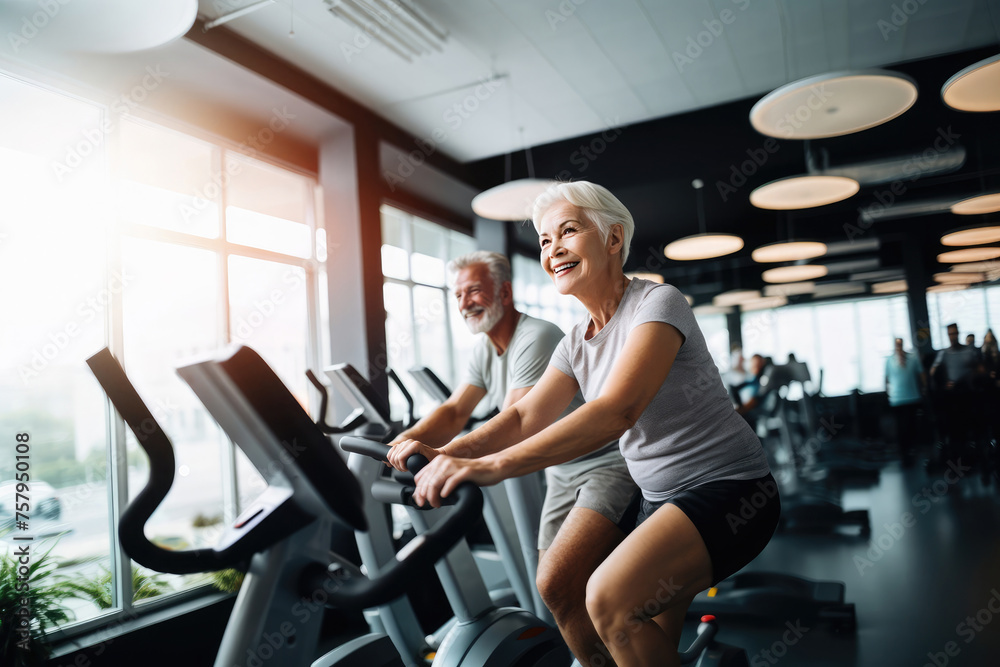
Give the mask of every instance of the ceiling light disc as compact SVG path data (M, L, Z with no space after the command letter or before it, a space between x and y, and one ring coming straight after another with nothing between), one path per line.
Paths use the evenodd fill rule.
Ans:
M942 245L950 246L983 245L983 244L1000 242L1000 226L981 226L960 229L946 234L940 238Z
M785 178L773 181L756 188L750 195L750 202L758 208L773 210L791 210L817 207L845 200L858 192L860 188L859 183L853 179L840 176L804 175Z
M765 135L787 139L816 139L847 135L879 125L899 116L911 107L917 99L917 86L911 78L897 72L875 69L871 70L833 72L805 78L778 88L759 100L750 111L750 122L756 130Z
M472 210L481 217L495 220L510 221L522 221L531 219L533 205L538 196L556 181L544 179L517 179L494 187L484 191L472 199Z
M757 290L733 290L716 295L712 301L713 306L724 307L739 305L744 302L749 300L753 300L761 298L761 293Z
M816 288L816 283L811 281L804 281L800 282L771 284L764 287L764 296L789 296L809 294L813 293Z
M939 284L927 288L926 293L934 293L958 291L968 289L968 284L961 284L953 283L951 284Z
M1000 247L978 247L976 248L963 248L942 253L937 256L938 263L951 263L982 262L993 259L1000 258Z
M1000 53L963 69L947 80L943 86L941 93L943 101L949 106L959 110L973 112L990 112L1000 110Z
M960 201L950 207L952 213L960 215L975 215L986 214L1000 211L1000 193L990 193L977 196Z
M944 284L971 284L986 281L986 274L982 272L951 272L934 273L933 278L936 282Z
M828 267L821 265L793 265L766 270L762 274L762 278L765 282L772 283L781 283L813 280L828 275Z
M828 247L824 243L812 241L790 241L769 244L756 248L751 254L752 259L759 263L786 262L810 259L825 255Z
M873 294L886 294L903 292L908 289L908 284L906 280L895 280L878 283L874 283L871 290Z
M776 295L748 301L740 304L740 309L745 312L772 309L787 305L788 301L787 297L782 295Z
M667 244L664 249L664 255L669 259L681 261L687 261L714 258L734 253L743 248L744 243L741 237L729 234L709 234L694 235L682 238Z

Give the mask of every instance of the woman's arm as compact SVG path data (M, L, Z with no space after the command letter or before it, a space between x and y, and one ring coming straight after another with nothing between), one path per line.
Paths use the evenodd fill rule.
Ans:
M450 456L439 456L416 476L418 486L414 498L419 502L427 502L436 507L460 483L467 480L482 485L491 485L508 478L528 474L555 464L562 463L594 450L619 437L636 422L663 384L685 339L673 325L660 322L647 322L631 332L605 383L600 396L518 444L491 455L473 460L456 459Z
M477 458L494 453L519 442L536 433L555 421L570 404L579 388L575 380L550 365L537 383L518 400L481 426L465 436L456 439L433 453L418 440L406 440L399 443L389 452L389 462L398 470L405 470L405 461L411 454L419 452L431 459L443 455L466 459Z

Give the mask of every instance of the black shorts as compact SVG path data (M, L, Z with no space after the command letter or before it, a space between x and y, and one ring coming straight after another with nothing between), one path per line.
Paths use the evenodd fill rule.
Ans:
M707 483L681 492L662 502L652 503L643 498L636 522L637 527L664 504L675 504L696 526L706 546L712 562L714 585L732 575L753 560L766 546L775 532L780 515L780 499L777 485L772 474L757 479L749 480L727 480Z

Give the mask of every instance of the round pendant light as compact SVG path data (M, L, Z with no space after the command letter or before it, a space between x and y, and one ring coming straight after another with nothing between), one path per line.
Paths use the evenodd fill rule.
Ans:
M751 258L758 263L789 262L810 259L825 255L828 247L824 243L812 241L788 241L769 244L756 248L751 254Z
M975 215L986 214L1000 211L1000 193L990 193L963 200L951 206L950 209L952 213L960 215Z
M981 226L960 229L946 234L940 238L942 245L949 246L982 245L989 243L1000 242L1000 226Z
M1000 257L1000 248L996 247L982 247L980 248L964 248L942 253L937 256L938 263L951 263L980 262Z
M787 305L788 301L787 297L782 295L769 296L744 302L740 304L740 309L745 312L772 309Z
M707 233L705 234L698 234L682 238L667 244L664 249L664 255L669 259L683 261L706 259L727 255L738 251L743 248L744 242L738 235Z
M784 283L767 285L764 289L764 296L792 296L797 295L810 294L814 292L816 288L815 282L809 281L804 281L800 282Z
M991 261L973 262L955 265L951 267L950 271L961 272L981 272L986 274L988 279L992 280L996 274L1000 273L1000 260L996 261Z
M1000 53L963 69L947 80L942 88L941 94L944 102L949 106L959 110L973 112L988 112L1000 110Z
M725 307L739 305L744 302L761 298L761 293L756 290L732 290L715 296L712 301L712 305L719 307Z
M986 281L986 275L981 272L959 272L949 271L949 272L934 273L933 278L936 282L943 284L971 284Z
M534 202L555 181L544 179L537 179L529 178L510 181L484 191L472 199L472 210L481 217L495 220L510 221L521 221L530 219Z
M692 308L692 312L696 315L730 314L734 312L733 307L723 307L706 304Z
M57 3L15 2L0 3L0 24L22 28L22 23L34 31L27 39L34 39L31 47L62 53L122 54L155 48L181 38L194 25L198 12L198 0L145 0L139 3L132 0L88 0L84 2L69 2L64 0Z
M968 285L964 284L950 283L952 284L939 284L927 288L926 293L934 293L958 291L968 289Z
M839 176L806 175L784 178L770 182L755 189L750 195L750 201L755 207L772 210L788 210L809 208L826 205L844 200L856 194L860 188L859 183L853 179Z
M758 132L772 137L801 140L841 136L861 131L884 123L902 114L913 105L917 97L917 87L911 78L896 72L875 69L852 72L833 72L805 78L778 88L762 98L751 108L750 122Z
M762 278L765 282L772 283L780 283L805 281L823 277L828 274L828 267L821 265L793 265L766 270L762 274Z
M871 290L873 294L886 294L903 292L908 289L908 284L906 280L893 280L895 281L890 281L873 284Z
M629 278L637 278L660 284L664 284L664 278L661 274L650 272L631 272L624 274Z

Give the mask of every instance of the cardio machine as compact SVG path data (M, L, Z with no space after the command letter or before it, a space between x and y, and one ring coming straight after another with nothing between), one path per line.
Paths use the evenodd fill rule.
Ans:
M549 635L552 631L530 613L520 609L485 607L478 611L470 607L460 611L460 621L449 633L442 644L432 667L503 665L567 665L571 659L557 634ZM700 620L696 637L686 652L680 653L680 664L700 667L750 667L745 650L715 641L718 625L714 615L703 615ZM341 440L341 447L346 451L367 456L384 464L389 449L386 445L362 438L347 436ZM409 501L415 489L412 479L396 492L400 494L400 500ZM383 491L378 481L372 488L373 495L388 499L394 491ZM543 636L548 637L534 647L520 647L522 643ZM438 570L443 580L451 578L438 564ZM409 508L414 508L413 502L405 502Z
M518 573L509 573L511 577L521 576L526 580L521 586L531 594L530 603L522 599L522 606L529 605L536 615L554 625L554 619L542 600L535 584L538 565L538 552L537 547L541 513L545 496L545 475L542 471L503 481L502 486L520 547L520 561L523 565ZM440 403L448 399L453 392L429 367L418 366L410 369L409 374L429 396ZM495 409L482 418L471 417L465 428L470 429L478 422L488 420L500 412ZM487 503L489 507L491 495L487 495ZM495 526L490 525L491 533Z
M268 488L228 528L214 548L172 552L151 543L144 534L145 523L166 496L173 482L175 460L171 443L107 348L87 360L88 365L148 456L150 465L149 481L124 511L119 526L121 545L129 557L156 571L184 574L232 568L248 569L214 663L218 667L266 663L291 667L376 666L403 665L389 640L384 635L359 638L346 655L341 651L336 662L315 657L323 614L309 612L310 604L320 601L353 611L377 606L405 594L461 537L478 516L482 505L482 494L471 484L456 495L454 508L444 520L398 556L392 564L367 577L329 548L330 532L335 519L357 530L366 530L361 488L331 444L269 367L249 348L241 347L228 357L180 368L179 372L268 483Z

